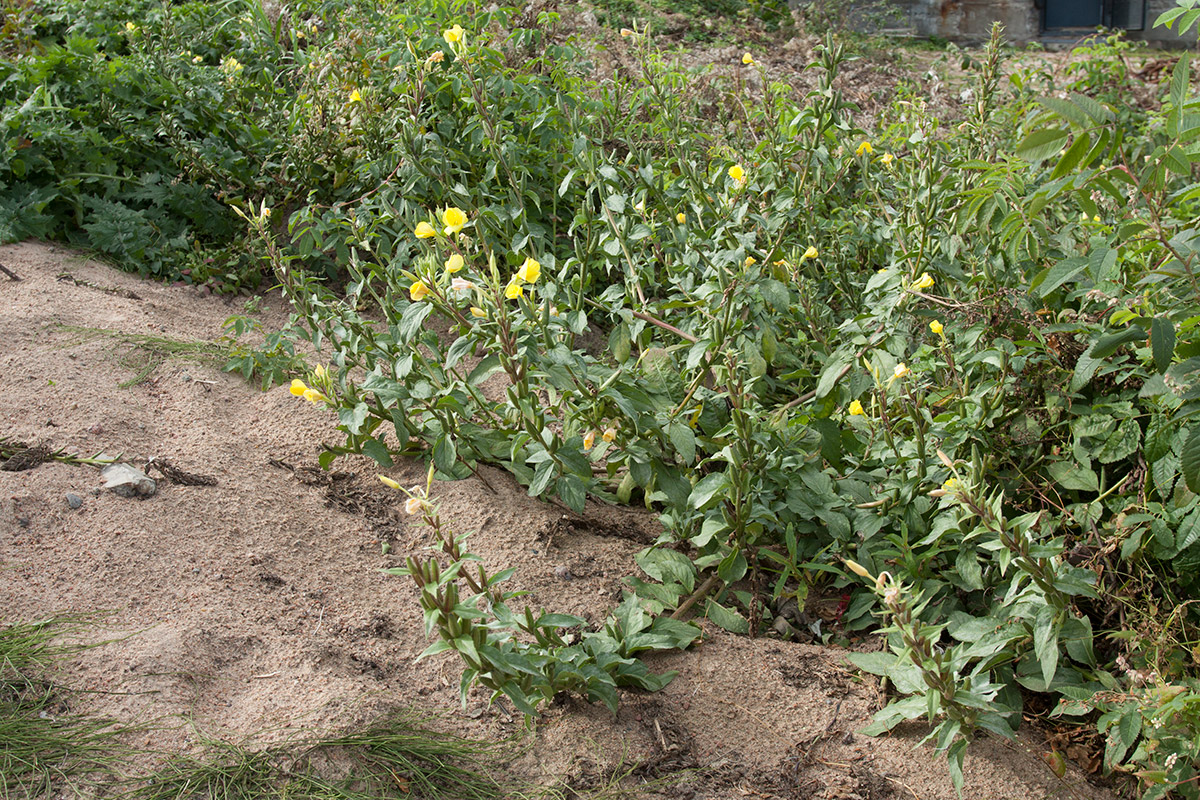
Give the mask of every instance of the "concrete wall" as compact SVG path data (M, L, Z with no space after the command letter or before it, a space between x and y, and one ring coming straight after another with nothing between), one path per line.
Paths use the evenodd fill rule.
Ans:
M922 36L937 36L960 42L973 43L987 39L993 21L1004 23L1006 39L1011 43L1022 44L1041 40L1043 36L1041 29L1042 14L1040 0L909 0L896 4L908 7L910 26L916 34ZM1154 20L1163 12L1175 6L1174 0L1147 0L1144 31L1129 31L1130 40L1142 40L1164 46L1196 48L1197 43L1196 28L1181 38L1175 31L1153 27ZM1049 32L1051 37L1063 38L1055 32Z

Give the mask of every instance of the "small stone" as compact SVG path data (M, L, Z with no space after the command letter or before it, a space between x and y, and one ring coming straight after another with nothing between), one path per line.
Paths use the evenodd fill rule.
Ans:
M155 481L140 470L126 464L115 463L107 466L101 472L101 476L105 478L107 482L103 488L123 497L148 497L154 494L157 488Z
M71 509L79 509L83 503L83 499L77 495L72 493L67 493L65 496L66 501Z
M566 565L559 565L554 568L554 573L557 578L561 580L568 581L573 577L569 569Z

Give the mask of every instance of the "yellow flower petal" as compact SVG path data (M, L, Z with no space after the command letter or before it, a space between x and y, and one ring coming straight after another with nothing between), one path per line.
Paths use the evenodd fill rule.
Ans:
M912 288L917 291L922 291L933 286L935 281L928 273L922 273L918 280L913 284Z
M894 369L894 374L893 372L894 379L899 379L909 375L911 371L904 362L900 362Z
M414 231L415 236L422 239L436 237L436 230L427 222L421 221L423 222L418 223Z
M594 443L596 434L594 430L590 430L583 436L583 446L585 450L591 449Z
M943 333L944 327L942 323L938 320L933 320L929 325L932 332L939 335Z
M849 412L851 416L865 416L866 414L865 410L860 401L856 399L852 401L849 407Z
M616 437L617 433L615 428L609 427L603 432L602 437L603 440L610 443L614 441Z
M486 318L487 314L484 310L478 307L472 306L470 308L470 312L474 317L479 318Z
M818 256L818 251L816 247L810 245L803 254L802 259L816 259Z
M362 97L358 89L354 89L351 94L349 99L349 103L362 102Z
M424 509L425 503L421 498L411 497L405 502L405 510L407 514L414 515L419 513Z
M429 287L422 281L415 281L410 287L410 297L412 301L419 302L430 293Z
M319 391L310 388L305 391L302 396L310 402L316 404L325 401L325 396Z
M464 260L462 256L456 253L450 256L446 261L444 265L445 271L451 274L456 273L463 269L464 264Z
M452 28L448 29L443 32L443 37L446 42L452 44L463 41L464 35L465 33L462 27L456 24Z
M863 141L857 148L855 152L856 156L870 155L874 153L871 143L868 141Z
M730 178L736 181L741 182L745 180L745 172L742 166L738 164L735 164L728 169L728 174Z
M756 63L752 55L748 52L745 52L742 58L742 63L745 65L752 65Z
M290 392L295 396L303 396L308 389L304 382L298 379L293 379L290 386Z
M744 262L744 266L747 267L754 265L757 261L756 257L751 256L747 256Z
M449 207L442 213L442 220L445 227L444 231L447 236L458 233L466 224L468 220L466 214L462 210L455 207Z
M523 296L523 286L518 278L514 278L508 285L505 290L505 297L510 300L519 298Z
M523 264L516 274L523 281L527 283L535 283L540 275L540 263L531 258L526 258Z
M684 224L686 220L686 217L684 213L680 212L676 216L677 223Z

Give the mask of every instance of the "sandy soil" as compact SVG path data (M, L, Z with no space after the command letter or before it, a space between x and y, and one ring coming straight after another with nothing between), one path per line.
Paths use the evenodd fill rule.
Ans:
M24 280L0 280L0 371L6 391L0 435L88 454L103 450L137 466L164 455L185 470L216 476L217 486L179 486L160 479L158 494L142 501L97 491L102 482L95 467L48 463L27 472L0 471L0 621L30 621L61 612L108 612L91 636L117 640L82 653L63 677L69 685L101 692L84 696L85 709L132 721L158 720L144 743L168 753L197 748L200 736L271 741L301 730L338 730L400 708L448 714L443 724L468 735L497 738L523 727L477 695L462 712L456 695L460 664L449 654L413 663L426 644L413 587L379 571L426 547L428 534L404 518L398 496L375 481L376 469L363 459L342 459L334 468L351 474L333 483L312 472L321 441L337 442L332 416L279 388L265 393L216 367L167 361L138 386L119 388L135 371L118 363L126 350L109 337L84 338L64 325L213 341L242 303L141 280L61 248L28 242L0 248L0 261ZM655 695L626 692L618 715L573 699L553 706L537 721L529 749L510 767L517 776L584 787L623 760L647 777L684 774L658 795L632 781L629 797L953 798L945 766L928 749L913 750L921 729L873 741L856 733L883 700L875 683L844 667L836 650L763 638L752 640L708 628L706 640L691 651L653 658L653 667L681 672L669 688ZM515 566L514 586L531 591L530 603L600 621L620 597L623 576L635 569L631 556L656 534L652 517L634 511L591 505L584 521L564 519L561 511L527 496L506 474L487 471L495 495L474 479L434 487L445 517L457 530L476 530L470 544L492 567ZM1014 744L985 738L967 755L967 798L1111 798L1072 770L1060 781L1040 760L1047 746L1031 735ZM423 476L422 464L407 461L387 472L403 484ZM268 328L286 315L277 297L265 300L259 318ZM67 505L67 492L84 499L78 511ZM65 271L82 283L57 279Z

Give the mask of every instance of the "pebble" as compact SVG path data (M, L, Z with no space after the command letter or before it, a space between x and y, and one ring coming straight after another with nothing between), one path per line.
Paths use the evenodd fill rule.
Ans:
M66 501L71 509L79 509L83 503L83 499L77 495L72 493L67 493L65 496Z
M113 463L104 468L101 472L101 476L107 481L103 488L123 497L150 496L156 492L157 486L154 480L141 471L127 464Z
M561 580L568 581L573 577L568 567L564 565L559 565L554 568L554 573L557 578Z

